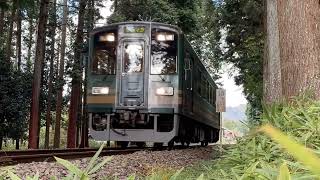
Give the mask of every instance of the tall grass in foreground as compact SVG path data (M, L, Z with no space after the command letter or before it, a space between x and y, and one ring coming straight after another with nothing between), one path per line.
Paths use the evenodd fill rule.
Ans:
M255 179L267 180L308 179L320 179L319 167L320 163L318 159L320 152L320 102L316 101L309 97L305 96L293 100L292 102L284 104L276 104L271 106L265 107L264 112L261 118L261 122L265 126L253 128L250 134L242 138L238 142L233 148L226 151L223 156L210 162L204 162L203 164L188 168L181 173L178 179L196 179L203 173L205 179L214 179L219 180L230 179L257 180Z
M102 151L105 144L102 144L99 149L96 153L91 159L87 167L83 170L79 168L75 165L73 164L69 161L56 157L55 158L55 159L59 165L60 164L65 167L68 171L68 175L62 179L66 180L89 180L91 175L98 171L101 168L108 162L110 161L112 157L108 157L103 160L102 162L98 163L97 162L99 156ZM0 170L0 180L9 178L13 180L21 180L22 178L19 177L10 170L10 168ZM22 179L30 180L39 180L39 173L35 173L37 174L33 176L28 176L24 178ZM53 175L50 179L54 180L58 180L58 177L54 176Z

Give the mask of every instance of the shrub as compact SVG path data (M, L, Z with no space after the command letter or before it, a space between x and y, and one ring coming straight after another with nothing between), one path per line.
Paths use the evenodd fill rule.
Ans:
M86 169L82 170L77 167L77 166L66 160L56 157L55 158L57 162L58 163L62 165L67 169L68 169L69 175L63 178L63 179L68 180L78 179L83 180L88 180L90 179L90 175L96 172L108 162L110 161L112 157L108 157L103 160L102 162L98 163L97 164L97 160L105 144L102 144L98 151L96 153L91 159ZM20 180L22 179L15 174L9 169L5 169L7 170L0 171L0 180L5 178L3 177L9 177L13 180ZM39 179L39 175L38 173L33 177L29 177L31 176L26 177L26 179L33 180L37 180ZM56 180L59 178L55 177L50 178Z
M260 179L266 180L277 179L315 179L320 177L314 169L316 165L309 163L316 161L317 155L310 155L311 153L319 154L320 150L320 102L316 101L309 96L304 96L293 99L290 103L272 104L274 105L264 107L264 112L260 119L263 124L270 124L259 129L258 126L252 128L251 133L239 140L237 144L231 149L226 151L223 156L210 162L207 162L195 167L189 168L182 172L179 179L195 179L204 173L204 178L221 180L222 179L253 179L251 180ZM285 137L286 141L279 141L279 137ZM308 160L309 164L304 161L302 157ZM272 136L271 140L267 135ZM302 144L303 148L297 143ZM261 133L263 130L266 134Z

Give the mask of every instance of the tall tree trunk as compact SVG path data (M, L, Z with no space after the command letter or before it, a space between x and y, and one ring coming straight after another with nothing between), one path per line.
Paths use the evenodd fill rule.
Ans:
M29 127L29 142L28 147L32 149L37 149L39 145L39 122L40 117L39 104L40 91L41 79L41 74L43 67L44 58L45 50L45 37L46 27L48 15L48 8L49 0L41 0L40 4L40 8L38 25L36 49L34 68L34 75L32 87L32 96L31 111Z
M3 34L4 26L5 22L4 24L5 18L4 20L5 16L4 17L5 13L5 10L0 8L0 38L2 39L3 38Z
M53 5L52 3L52 8L50 12L50 18L49 24L50 26L49 31L49 35L51 40L50 51L50 70L49 74L48 91L48 95L46 117L46 121L45 140L45 148L49 148L49 138L51 119L51 106L52 100L53 82L52 84L54 73L54 69L55 49L55 42L56 22L56 0L54 0Z
M320 99L320 44L320 5L319 0L278 0L278 13L280 40L281 75L282 83L282 94L284 98L289 99L294 96L296 96L308 90L312 90L316 95L316 99Z
M73 72L76 72L74 76L72 78L72 83L71 98L69 110L69 122L68 126L67 145L68 148L75 148L76 146L76 123L78 119L78 115L80 107L81 85L81 78L82 74L79 72L83 72L81 70L81 55L83 39L84 19L85 9L87 1L88 0L80 0L79 8L78 21L77 31L76 35L75 44L74 49L75 47L74 59Z
M268 103L277 102L281 100L282 89L281 82L281 71L280 60L279 37L278 23L277 10L277 0L264 0L265 12L265 36L264 69L263 79L264 93L264 102Z
M13 2L11 10L11 14L9 20L9 27L7 40L6 45L6 57L7 61L11 63L10 60L12 53L12 44L13 30L13 26L16 14L17 0L13 0Z
M16 138L15 143L15 149L18 150L20 149L20 139L18 138Z
M2 150L3 142L3 137L4 136L0 135L0 150Z
M61 39L61 43L60 48L61 46L60 53L60 63L58 78L58 84L57 95L56 114L55 128L54 141L54 148L59 148L60 146L60 128L61 124L62 104L63 81L64 71L64 60L65 56L66 40L66 30L67 26L68 14L67 0L64 0L63 17L62 23L62 27L61 32L62 30Z
M27 48L28 46L27 50L28 48L27 53L27 62L31 63L32 50L33 38L33 32L34 28L33 25L33 21L32 17L29 17L29 23L28 32L29 30L28 35L28 43Z
M21 69L21 40L22 32L21 28L22 18L21 6L20 1L22 0L17 0L17 11L16 15L17 23L17 33L16 31L17 39L16 37L17 41L16 43L17 51L16 49L17 53L17 62L19 72Z
M81 119L82 124L81 125L81 137L80 148L89 147L88 136L88 119L86 107L83 105L82 107L82 111L83 113ZM88 9L89 9L88 13L88 17L87 34L87 42L88 44L89 36L90 32L92 31L94 27L95 17L94 9L95 5L95 1L94 0L90 0L88 4ZM84 89L83 94L83 104L85 104L86 104L87 100L87 95L86 97L87 91L87 68L83 68L85 69L85 78L83 82ZM84 64L84 66L87 66L87 64Z
M114 0L114 11L115 13L118 9L118 0Z

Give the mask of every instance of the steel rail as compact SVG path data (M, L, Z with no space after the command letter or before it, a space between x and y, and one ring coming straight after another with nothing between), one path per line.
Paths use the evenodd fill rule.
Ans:
M6 156L21 155L25 155L40 154L57 153L77 152L97 151L98 151L98 148L71 148L67 149L34 149L18 150L14 150L8 151L0 150L0 157ZM121 148L113 147L107 147L109 148L104 148L104 150L121 150ZM136 147L129 147L125 149L139 149Z
M13 165L21 163L40 162L47 162L54 161L54 157L57 157L65 159L75 159L94 156L98 149L91 148L88 148L84 149L66 149L38 150L35 149L33 150L13 151L1 152L0 159L0 166L4 166ZM110 149L104 148L100 154L100 156L108 156L115 155L128 154L143 150L146 150L150 148L132 148L124 149L116 148Z
M0 151L0 166L4 166L13 165L21 163L42 162L50 162L55 160L54 157L57 157L65 159L78 159L88 157L92 157L99 150L96 148L76 148L72 149L32 149L26 150L4 151ZM192 148L199 148L199 145L192 146L185 146L177 145L172 148L166 146L158 147L146 147L142 148L132 147L127 147L126 149L116 148L104 148L100 154L100 156L122 155L144 150L168 150ZM210 145L211 146L217 146L214 144Z

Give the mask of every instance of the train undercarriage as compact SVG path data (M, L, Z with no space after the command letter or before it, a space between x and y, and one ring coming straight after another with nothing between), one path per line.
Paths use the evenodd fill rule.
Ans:
M140 147L145 146L146 142L153 142L155 146L161 146L166 143L170 148L176 143L187 146L191 143L201 143L202 146L206 146L209 143L217 142L219 138L219 130L203 124L196 121L177 114L159 114L141 113L138 111L122 110L112 114L102 113L90 113L89 118L90 136L97 140L104 141L114 141L122 147L127 147L130 141L132 145L133 143Z

